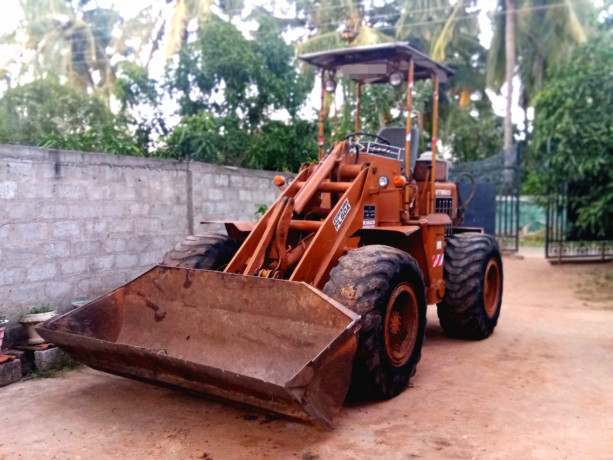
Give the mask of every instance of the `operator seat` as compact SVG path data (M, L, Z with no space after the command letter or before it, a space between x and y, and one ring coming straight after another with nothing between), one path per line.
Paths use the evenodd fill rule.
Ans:
M405 157L404 153L405 147L405 139L406 129L403 127L387 127L381 129L377 135L389 141L391 145L402 149L401 162L403 171L404 173L405 161ZM418 126L413 126L411 130L410 163L410 171L414 170L416 159L417 161L420 132Z

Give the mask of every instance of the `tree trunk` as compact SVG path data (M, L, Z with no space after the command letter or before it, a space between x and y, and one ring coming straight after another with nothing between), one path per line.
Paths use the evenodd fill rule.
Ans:
M504 125L504 148L510 147L513 143L512 105L513 101L513 80L515 68L515 9L514 0L505 0L506 6L505 31L505 38L506 80L507 94L506 109Z

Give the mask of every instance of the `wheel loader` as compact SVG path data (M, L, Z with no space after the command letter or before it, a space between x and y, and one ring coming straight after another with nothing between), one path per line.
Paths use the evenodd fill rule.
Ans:
M167 253L160 264L129 283L69 313L38 326L39 334L91 367L123 376L175 387L315 421L328 428L348 394L359 398L382 399L394 397L406 389L419 361L425 333L427 304L436 304L442 329L450 336L474 340L487 338L494 330L500 313L503 279L501 256L495 239L476 228L460 227L462 210L456 185L446 181L446 162L437 159L437 119L439 86L453 71L402 42L321 52L300 56L301 60L320 69L322 105L319 122L319 162L304 164L294 178L274 177L281 194L257 223L226 222L227 235L209 234L190 236ZM360 132L360 97L363 84L407 85L406 127L386 127L376 134ZM356 130L324 152L324 91L333 92L340 76L357 82ZM433 79L433 113L430 156L417 158L418 131L412 122L412 96L414 80Z

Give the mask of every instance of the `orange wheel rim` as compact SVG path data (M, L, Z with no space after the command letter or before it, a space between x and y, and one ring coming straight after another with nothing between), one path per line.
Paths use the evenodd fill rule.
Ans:
M491 318L495 315L500 301L501 289L501 274L500 265L497 259L492 258L486 266L484 281L483 298L485 310L488 317Z
M392 292L386 309L384 323L384 342L387 355L390 361L394 366L399 367L403 366L408 361L416 343L417 339L419 324L419 306L416 294L412 286L407 283L402 283Z

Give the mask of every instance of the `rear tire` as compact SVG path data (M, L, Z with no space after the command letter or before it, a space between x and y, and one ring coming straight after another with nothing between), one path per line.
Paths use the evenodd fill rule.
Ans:
M238 249L239 245L237 241L226 235L214 233L188 236L183 242L179 243L171 250L167 252L164 256L162 264L167 266L183 268L213 270L222 271L230 261Z
M409 254L397 249L381 245L373 245L352 250L339 259L338 265L331 270L330 278L323 292L362 316L362 326L359 334L357 351L355 356L349 393L350 397L390 398L400 393L408 386L409 380L415 373L420 358L425 332L427 306L423 278L418 264Z
M485 339L492 334L499 318L502 298L503 277L502 264L499 248L495 238L487 234L465 233L448 238L445 250L444 268L445 294L442 302L436 306L441 326L447 335L458 338L473 340Z

